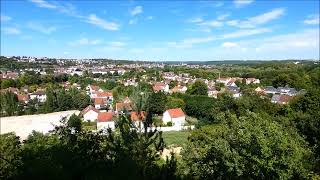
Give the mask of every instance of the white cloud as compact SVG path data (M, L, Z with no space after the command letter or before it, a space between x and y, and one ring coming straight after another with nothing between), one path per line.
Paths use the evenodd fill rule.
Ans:
M131 15L134 16L139 14L143 12L143 10L142 6L137 6L133 8L130 12Z
M50 9L55 9L58 7L56 5L52 4L49 3L43 0L29 0L32 2L36 4L37 6Z
M153 18L153 16L149 16L145 19L150 20L154 19Z
M190 48L195 44L207 43L215 40L215 38L211 36L207 37L201 38L194 38L184 39L183 41L179 42L170 42L169 41L168 46L178 48Z
M2 22L9 21L13 18L10 17L5 15L1 15L0 18L0 19Z
M72 42L69 42L68 45L73 46L89 45L96 45L101 43L101 40L90 40L87 38L83 38L76 40Z
M245 59L247 58L252 59L258 58L261 59L278 59L301 58L319 58L319 33L318 29L308 29L301 31L297 32L259 38L248 40L243 40L235 42L226 42L221 45L221 49L217 48L211 50L217 52L219 56L224 57L232 56L232 58ZM233 48L233 55L229 54L228 48ZM245 52L251 52L249 54Z
M129 21L130 26L131 25L136 24L138 20L136 19L132 19L130 20Z
M273 30L266 28L261 28L257 29L243 30L236 31L231 33L229 33L222 35L221 39L223 39L238 38L242 37L254 35L270 32Z
M52 26L48 27L38 23L30 22L27 25L27 27L35 31L36 31L46 34L50 34L58 29L54 26Z
M205 21L201 23L198 24L201 25L212 27L219 27L223 26L223 22L215 20L210 20L212 21Z
M86 21L88 23L95 25L104 29L109 30L115 31L119 29L119 25L118 24L114 22L110 22L102 19L98 17L94 14L90 14Z
M313 14L315 15L310 15L302 22L305 24L312 25L316 25L320 23L320 15L318 14Z
M220 7L224 5L224 3L222 2L217 2L215 5L215 7Z
M228 13L224 14L222 14L217 17L217 20L221 21L226 19L226 18L230 16L230 14Z
M250 4L254 2L254 0L234 0L234 3L237 8L240 8Z
M14 35L21 34L21 32L18 28L12 27L5 27L0 29L6 34Z
M283 8L278 8L270 11L257 16L251 17L246 20L242 21L238 20L234 20L228 21L225 23L228 25L237 27L242 28L253 28L259 25L265 24L271 21L279 18L284 15L285 11L285 9Z
M127 45L127 43L119 41L115 41L108 43L111 45L109 46L118 47L122 47Z
M233 48L238 46L238 44L237 43L229 42L224 42L221 46L225 48Z
M200 17L195 17L197 18L192 18L187 20L187 22L192 23L199 23L203 22L203 19Z

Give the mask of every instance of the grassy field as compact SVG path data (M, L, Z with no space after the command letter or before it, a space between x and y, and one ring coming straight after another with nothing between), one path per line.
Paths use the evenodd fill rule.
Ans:
M189 131L171 131L167 132L163 132L163 137L164 141L166 144L167 145L176 145L181 146L187 142L187 139L191 132Z

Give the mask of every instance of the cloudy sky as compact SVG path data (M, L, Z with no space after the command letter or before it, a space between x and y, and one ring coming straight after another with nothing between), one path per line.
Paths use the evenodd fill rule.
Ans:
M292 0L288 1L280 0L265 1L261 0L195 1L121 1L121 3L114 1L64 1L42 0L16 1L3 0L1 4L1 55L16 55L39 56L73 58L104 58L127 59L156 60L194 60L253 59L319 59L319 0Z

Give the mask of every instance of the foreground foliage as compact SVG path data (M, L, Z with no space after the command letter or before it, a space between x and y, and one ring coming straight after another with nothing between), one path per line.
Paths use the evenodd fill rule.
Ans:
M48 135L35 132L29 136L27 140L22 144L14 134L7 134L1 135L0 144L1 155L0 168L0 179L126 179L130 176L130 179L170 179L175 178L175 160L172 159L165 162L160 161L159 151L163 150L164 144L160 132L148 132L142 133L132 128L128 120L124 116L118 122L119 130L113 133L110 129L105 134L101 132L94 133L78 129L78 125L72 126L77 120L74 116L72 122L58 127Z

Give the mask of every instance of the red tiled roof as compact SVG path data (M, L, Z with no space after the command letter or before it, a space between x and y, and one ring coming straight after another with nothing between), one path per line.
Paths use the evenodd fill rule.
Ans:
M105 122L112 121L113 113L111 112L101 112L98 114L97 121L98 122Z
M132 121L136 121L140 120L138 116L138 113L136 112L131 112L130 116ZM143 110L141 113L140 111L140 116L141 120L145 120L145 113Z
M287 103L293 98L291 96L287 95L280 95L279 102Z
M156 82L153 87L153 90L156 91L160 91L164 89L166 85L164 83L160 82Z
M99 110L98 110L94 107L91 105L88 106L84 109L82 111L83 114L85 114L90 111L92 110L93 111L99 113Z
M131 111L132 109L132 104L130 103L116 103L116 109L117 111L126 110Z
M18 95L17 96L19 101L28 101L29 100L29 96L25 94L20 94Z
M94 104L97 105L103 105L107 104L103 98L94 98Z
M112 93L113 92L98 92L96 93L97 97L106 97L113 96Z
M169 114L171 117L172 118L176 118L185 116L185 114L182 110L181 108L176 108L174 109L169 109L167 110Z

